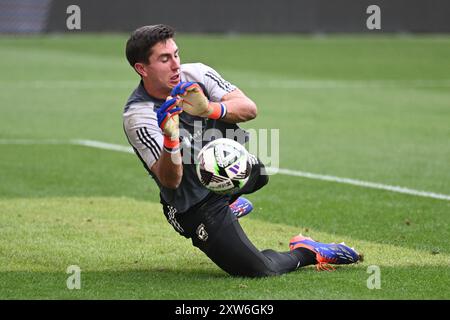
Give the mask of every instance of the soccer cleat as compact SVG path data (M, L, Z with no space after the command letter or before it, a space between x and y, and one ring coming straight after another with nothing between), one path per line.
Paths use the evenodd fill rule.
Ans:
M353 249L343 243L337 244L333 243L327 244L318 242L308 237L299 235L294 237L290 240L289 247L291 251L298 248L305 248L315 253L317 262L316 266L317 270L332 271L336 269L330 264L352 264L362 260L362 256Z
M239 198L235 200L232 204L228 205L234 215L238 218L240 218L248 214L253 210L253 206L251 202L247 199L243 197L239 197Z

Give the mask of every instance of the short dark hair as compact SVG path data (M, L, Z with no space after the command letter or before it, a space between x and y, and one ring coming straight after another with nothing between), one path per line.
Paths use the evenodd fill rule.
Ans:
M143 26L137 29L132 33L126 44L126 56L128 61L133 68L136 62L147 63L153 46L158 43L174 37L175 33L175 29L167 25L160 24L156 25Z

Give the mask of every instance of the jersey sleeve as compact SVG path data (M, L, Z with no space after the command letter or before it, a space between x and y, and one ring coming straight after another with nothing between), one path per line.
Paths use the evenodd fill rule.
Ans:
M153 110L153 104L149 103L139 103L130 105L124 115L124 130L127 136L129 142L142 161L143 161L149 170L160 157L163 143L163 136L161 130L158 125L155 112Z
M192 64L187 64L182 67L183 72L186 76L186 81L196 81L200 82L204 84L209 95L211 101L219 102L225 94L229 93L236 89L236 86L224 79L222 77L219 73L212 68L204 64L200 63L196 63Z

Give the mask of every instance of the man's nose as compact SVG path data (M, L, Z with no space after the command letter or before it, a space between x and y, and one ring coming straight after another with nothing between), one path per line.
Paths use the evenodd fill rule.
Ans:
M172 69L179 69L180 67L180 63L179 59L175 58L173 58L172 61Z

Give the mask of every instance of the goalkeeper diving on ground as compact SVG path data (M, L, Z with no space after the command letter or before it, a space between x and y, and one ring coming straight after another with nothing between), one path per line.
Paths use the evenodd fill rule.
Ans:
M238 88L224 79L213 68L201 63L181 64L178 48L174 38L175 30L168 25L153 25L140 27L132 33L126 44L126 58L140 78L139 84L129 97L123 112L123 127L128 140L149 175L154 179L160 190L160 199L166 219L180 235L191 239L193 245L201 250L219 267L232 276L259 277L279 275L310 265L316 265L318 269L331 270L333 264L350 264L358 262L362 257L353 249L344 244L325 244L300 235L291 238L288 250L280 252L270 249L260 250L249 240L238 220L250 212L253 206L243 195L252 193L268 185L269 177L265 172L264 164L256 157L252 157L250 176L243 188L232 194L221 194L210 191L200 182L196 173L195 160L185 154L194 154L201 150L191 150L205 146L210 140L203 141L200 145L193 141L199 134L213 128L226 136L226 130L242 131L237 124L254 119L257 115L257 105Z

